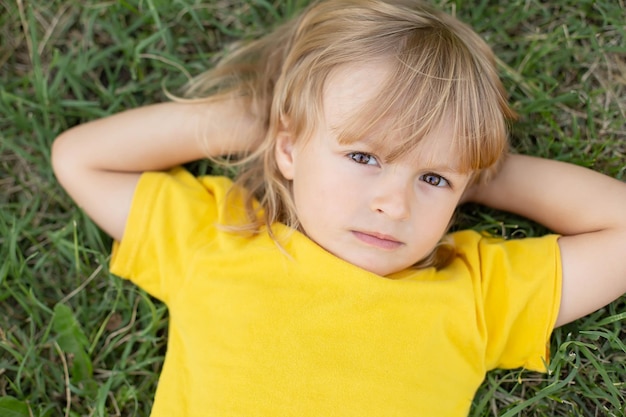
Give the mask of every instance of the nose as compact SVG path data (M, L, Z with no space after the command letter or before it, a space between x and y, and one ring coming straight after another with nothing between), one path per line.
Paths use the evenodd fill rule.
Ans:
M383 214L394 220L407 220L410 214L410 202L412 185L410 181L397 174L389 174L384 176L381 180L376 183L374 193L371 202L371 209L376 212Z

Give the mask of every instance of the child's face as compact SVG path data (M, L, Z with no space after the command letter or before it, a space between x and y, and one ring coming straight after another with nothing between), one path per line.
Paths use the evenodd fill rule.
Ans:
M403 270L430 254L446 231L455 209L470 179L470 173L460 173L454 168L457 162L451 153L451 132L449 126L443 126L427 135L414 150L390 162L383 160L384 150L376 149L364 139L348 144L340 144L337 140L337 129L345 118L376 92L376 88L383 82L387 68L383 62L347 66L334 73L328 81L324 97L324 117L310 140L295 140L287 133L279 134L276 152L277 161L283 175L293 183L293 195L299 221L306 234L319 245L340 258L364 269L382 276Z

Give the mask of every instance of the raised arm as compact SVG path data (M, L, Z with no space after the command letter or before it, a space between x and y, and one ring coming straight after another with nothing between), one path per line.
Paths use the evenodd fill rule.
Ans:
M476 187L468 192L468 200L499 209L519 214L535 221L562 235L559 241L563 271L563 291L557 326L565 324L589 313L611 302L626 292L626 184L615 179L581 167L565 163L520 155L510 155L498 175L486 185Z
M172 102L154 105L128 111L78 126L63 133L54 141L52 149L52 165L58 180L71 196L102 229L116 239L122 238L133 194L141 172L151 170L164 170L180 164L210 156L216 156L243 151L248 147L257 127L251 117L245 116L243 103L233 99L208 103L194 104Z

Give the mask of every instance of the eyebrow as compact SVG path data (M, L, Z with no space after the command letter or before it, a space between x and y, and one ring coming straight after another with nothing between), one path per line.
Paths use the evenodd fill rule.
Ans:
M430 170L438 172L444 172L456 174L461 175L463 175L467 173L469 173L462 170L457 167L454 167L446 165L435 165L425 164L427 165L424 169Z
M471 174L472 170L465 170L461 169L458 162L453 164L447 164L437 161L425 159L427 160L424 160L420 169L424 170L431 171L438 173L442 173L461 176ZM418 163L418 157L411 159Z

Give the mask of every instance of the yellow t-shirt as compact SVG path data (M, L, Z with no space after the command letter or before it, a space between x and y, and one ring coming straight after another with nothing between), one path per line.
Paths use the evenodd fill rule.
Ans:
M260 416L386 416L467 416L472 400L488 369L520 367L545 372L548 342L560 304L561 268L556 236L506 241L482 236L470 230L452 234L459 255L444 269L406 270L384 279L335 257L297 231L284 241L282 251L264 232L249 238L235 235L215 226L226 220L223 202L232 182L222 177L195 178L181 168L168 173L145 173L139 182L122 242L115 245L111 271L130 280L166 304L170 314L168 347L151 417ZM279 236L287 227L274 225ZM242 213L231 207L229 213Z

